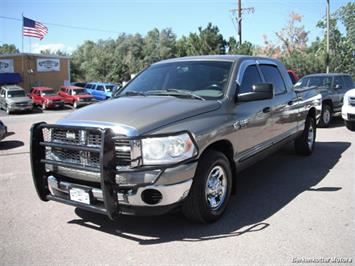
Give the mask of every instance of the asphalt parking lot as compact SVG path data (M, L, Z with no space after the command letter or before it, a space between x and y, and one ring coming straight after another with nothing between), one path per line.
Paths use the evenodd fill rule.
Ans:
M219 222L209 225L191 224L178 213L157 217L123 217L115 223L104 216L91 213L53 202L44 203L38 199L32 182L29 159L29 129L32 123L40 121L54 122L72 110L68 108L60 111L48 111L29 114L7 115L0 111L0 119L9 127L9 136L0 143L0 214L0 265L19 265L34 264L38 265L59 264L117 264L121 265L152 264L194 264L217 265L269 264L288 265L297 262L301 259L325 259L329 258L350 259L355 260L354 232L355 224L354 214L355 190L355 133L349 131L344 127L341 119L337 119L330 129L318 129L316 149L311 157L302 157L295 155L292 145L287 146L278 152L245 171L239 177L237 194L233 198L225 215Z

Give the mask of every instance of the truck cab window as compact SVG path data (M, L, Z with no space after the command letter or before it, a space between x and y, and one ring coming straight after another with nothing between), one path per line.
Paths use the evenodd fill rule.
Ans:
M248 66L244 73L243 77L239 90L239 94L243 93L252 92L252 87L254 84L261 83L262 81L256 65L250 65L252 66Z
M286 88L283 80L279 71L276 66L270 65L260 65L261 72L262 72L266 82L271 83L273 84L275 93L276 95L279 94L284 93L286 90Z

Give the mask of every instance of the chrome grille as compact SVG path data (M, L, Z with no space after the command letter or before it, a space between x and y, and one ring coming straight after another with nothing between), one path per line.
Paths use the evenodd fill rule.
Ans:
M49 129L45 128L43 130L44 141L60 143L64 144L85 145L92 147L101 147L101 134L95 131L95 132L87 130L72 129L58 128L53 128Z
M43 128L42 130L45 143L46 142L72 145L85 146L95 148L101 148L102 136L100 132L94 129L82 129L59 127L57 128ZM88 166L98 168L100 167L100 161L99 152L87 152L76 150L71 150L64 148L53 148L47 147L46 154L46 159L81 165L82 166ZM115 145L115 161L117 167L124 167L131 166L132 159L131 152L131 140L124 135L118 135L114 137Z
M349 99L349 103L351 106L355 106L355 97L350 97Z
M55 161L73 164L79 164L79 165L92 167L99 168L100 166L100 160L99 153L74 150L68 150L61 148L56 148L47 148L46 153L46 159L54 160Z
M119 166L129 166L131 163L131 141L128 139L120 138L115 140L115 147L116 165ZM119 137L123 137L125 136L121 136Z

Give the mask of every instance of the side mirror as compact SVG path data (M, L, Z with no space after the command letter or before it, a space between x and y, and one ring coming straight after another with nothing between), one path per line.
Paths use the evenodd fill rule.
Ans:
M337 90L342 89L342 85L338 84L336 84L334 88Z
M273 98L273 84L269 83L257 83L259 84L254 84L252 87L253 91L251 92L244 93L237 95L236 101L241 102L245 102L262 100L271 99Z

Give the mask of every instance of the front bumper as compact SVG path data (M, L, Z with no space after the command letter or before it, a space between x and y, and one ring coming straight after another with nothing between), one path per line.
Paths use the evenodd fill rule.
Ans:
M10 104L9 109L11 112L22 111L31 111L33 108L32 104L30 105L25 105L21 106L15 105L11 105Z
M355 106L345 105L343 105L342 110L342 118L347 121L355 121Z
M50 103L45 103L46 107L49 108L62 108L64 106L64 102L52 102Z
M197 165L196 161L181 165L172 166L165 169L158 169L159 174L153 179L147 181L145 173L151 173L152 169L145 170L140 168L121 171L117 169L114 163L114 135L110 129L94 129L101 133L102 144L100 148L54 143L49 143L44 141L42 129L50 126L43 123L33 125L31 129L31 163L33 180L39 197L44 201L52 200L106 215L111 219L116 219L119 214L152 215L164 213L179 205L189 192ZM82 150L84 151L93 150L100 153L100 166L97 170L87 167L70 165L51 160L46 157L46 150L48 146ZM90 204L70 200L70 190L75 188L83 190L90 195ZM60 167L72 170L63 172L54 171ZM89 172L94 174L87 176L83 174ZM55 127L61 126L49 125Z

